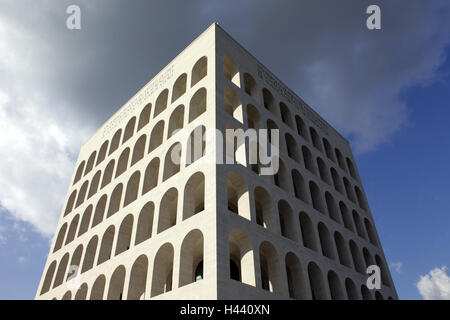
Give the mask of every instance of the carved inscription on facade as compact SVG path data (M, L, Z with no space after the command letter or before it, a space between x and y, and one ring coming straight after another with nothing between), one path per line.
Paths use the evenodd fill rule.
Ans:
M135 111L138 106L142 106L142 104L147 102L152 95L157 91L164 87L167 81L169 81L173 76L174 65L170 65L159 77L152 81L148 84L133 98L132 98L120 112L104 126L102 137L103 138L109 135L121 124L123 120L128 118Z
M257 69L258 77L261 79L280 95L285 98L287 102L294 106L301 114L312 122L321 130L327 135L329 135L329 128L328 124L315 114L305 102L299 98L289 89L283 84L264 67L257 63Z

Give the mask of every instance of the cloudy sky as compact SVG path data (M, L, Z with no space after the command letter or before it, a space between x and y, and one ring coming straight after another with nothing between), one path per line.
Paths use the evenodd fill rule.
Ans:
M332 1L317 0L311 1L198 1L30 0L0 0L0 299L29 299L34 298L80 145L108 118L210 24L216 21L229 33L351 141L384 249L392 271L399 297L405 299L450 299L450 227L449 182L450 94L450 5L447 0L423 1ZM366 9L371 3L381 6L382 30L366 29ZM66 29L66 8L72 4L81 6L81 31Z

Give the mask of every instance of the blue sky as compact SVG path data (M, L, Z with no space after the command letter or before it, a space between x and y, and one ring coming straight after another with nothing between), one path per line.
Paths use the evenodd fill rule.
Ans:
M34 298L79 149L83 142L126 101L210 24L216 20L229 33L352 142L359 170L388 262L393 263L392 274L400 299L450 298L450 272L442 267L450 265L449 168L450 111L448 105L450 90L450 4L446 1L377 1L382 11L382 31L370 31L365 28L366 7L377 2L356 0L334 1L237 1L235 5L221 1L158 2L146 1L99 0L95 1L43 0L38 4L33 0L0 1L0 299L30 299ZM82 8L82 30L75 32L65 29L66 7L75 2ZM421 293L415 285L424 276L420 283Z

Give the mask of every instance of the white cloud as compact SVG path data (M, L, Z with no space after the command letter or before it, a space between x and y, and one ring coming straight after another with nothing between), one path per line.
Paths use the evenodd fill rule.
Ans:
M48 50L47 45L41 42L38 37L33 36L33 30L27 30L12 20L0 19L0 68L2 72L0 78L0 169L0 205L19 221L29 222L38 232L50 237L54 232L73 169L75 157L81 144L86 136L86 128L80 128L76 122L65 122L55 105L60 103L56 96L41 86L39 74L45 74L44 68L38 63ZM19 224L13 224L13 228L19 234L21 241L26 241L26 236ZM68 114L75 108L68 102L63 102Z
M26 260L26 258L22 256L20 256L17 261L19 264L23 264Z
M447 273L447 266L442 266L444 267L432 269L429 273L423 276L420 276L420 280L417 282L416 286L424 300L450 300L450 277Z
M397 272L397 273L401 273L403 265L403 263L401 262L391 262L389 265L389 267Z

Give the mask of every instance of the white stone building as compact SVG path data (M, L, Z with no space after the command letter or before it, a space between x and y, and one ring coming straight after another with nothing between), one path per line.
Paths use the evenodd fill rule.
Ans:
M131 99L82 146L66 201L35 299L356 299L398 299L357 170L349 144L345 139L222 29L214 23ZM201 144L201 154L188 161L193 151L191 138L196 128L201 130L235 128L280 129L280 166L277 175L260 175L260 165L249 164L248 141L235 152L236 164L222 164L220 139L208 138ZM366 267L374 264L380 266L382 283L381 290L368 290ZM181 164L171 160L171 153L181 147Z

